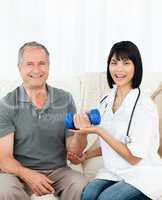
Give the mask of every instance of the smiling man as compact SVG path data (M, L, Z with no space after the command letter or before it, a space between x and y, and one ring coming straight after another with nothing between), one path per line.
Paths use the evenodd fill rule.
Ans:
M18 66L23 82L23 84L7 95L0 101L0 186L0 200L30 200L29 194L35 193L36 195L41 196L45 194L52 194L59 196L61 200L79 200L83 189L86 184L86 180L84 176L68 167L66 161L67 155L67 151L82 152L86 145L86 136L73 135L65 129L64 122L65 115L68 111L75 113L76 111L74 102L72 96L67 92L50 86L46 83L49 73L49 53L45 46L36 42L30 42L23 45L19 51Z

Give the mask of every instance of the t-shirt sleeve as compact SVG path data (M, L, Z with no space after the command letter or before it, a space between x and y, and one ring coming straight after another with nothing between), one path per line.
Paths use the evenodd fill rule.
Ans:
M68 108L68 112L72 112L74 115L76 112L76 106L73 98L71 94L69 94L68 102L69 100ZM66 127L66 137L72 136L73 134L74 133L70 132Z
M13 118L14 108L6 103L3 98L1 101L0 99L0 138L10 133L15 132L15 127L13 122Z
M148 99L143 99L136 108L132 121L129 134L131 139L131 142L126 145L134 156L142 158L146 158L147 157L150 150L157 149L156 145L158 145L159 137L159 123L158 114L156 108L154 104L148 96Z

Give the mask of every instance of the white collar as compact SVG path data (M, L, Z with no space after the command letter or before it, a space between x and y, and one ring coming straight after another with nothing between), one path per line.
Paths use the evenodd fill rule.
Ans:
M138 89L139 88L134 88L136 89L131 89L127 95L125 97L121 105L121 107L126 106L126 107L128 106L131 110L135 102L139 92ZM109 108L112 108L114 101L117 89L117 87L115 84L112 89L110 91L107 98L105 100L105 104L107 104Z

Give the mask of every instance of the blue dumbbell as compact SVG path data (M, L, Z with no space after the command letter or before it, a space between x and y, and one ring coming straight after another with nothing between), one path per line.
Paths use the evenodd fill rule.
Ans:
M91 123L91 124L95 125L99 125L101 121L101 117L100 113L98 109L91 109L93 110L89 110L91 111L87 113L89 119ZM71 129L75 129L74 123L73 120L73 114L74 113L70 112L66 114L65 119L65 124L66 128Z

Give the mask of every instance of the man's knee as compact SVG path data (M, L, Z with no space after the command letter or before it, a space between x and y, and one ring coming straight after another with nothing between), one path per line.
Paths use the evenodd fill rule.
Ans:
M0 200L23 200L21 199L25 200L29 200L30 198L26 193L25 191L21 190L17 189L19 188L11 187L7 187L4 189L5 188L1 189L0 190Z
M0 179L1 186L0 189L0 200L29 200L30 198L24 190L23 187L22 183L17 179L19 178L12 176L14 175L6 174L1 174Z
M69 182L65 190L70 191L74 194L78 194L79 195L80 193L80 196L83 190L87 184L88 182L86 178L82 175L80 174L76 174L76 176L71 177L71 181L70 179Z
M69 183L63 191L61 195L61 199L60 197L61 200L67 199L71 199L72 200L76 199L80 200L81 198L81 197L83 190L87 184L87 181L85 177L83 176L75 176L77 177L73 177L69 182Z
M71 185L74 189L78 190L77 189L83 190L83 188L87 185L88 181L88 179L83 175L82 174L75 171L71 171L72 172L70 177L69 175L68 181L68 184L71 188Z
M86 186L88 181L87 180L85 177L80 178L78 181L73 182L73 189L74 191L78 191L82 192L85 187Z

